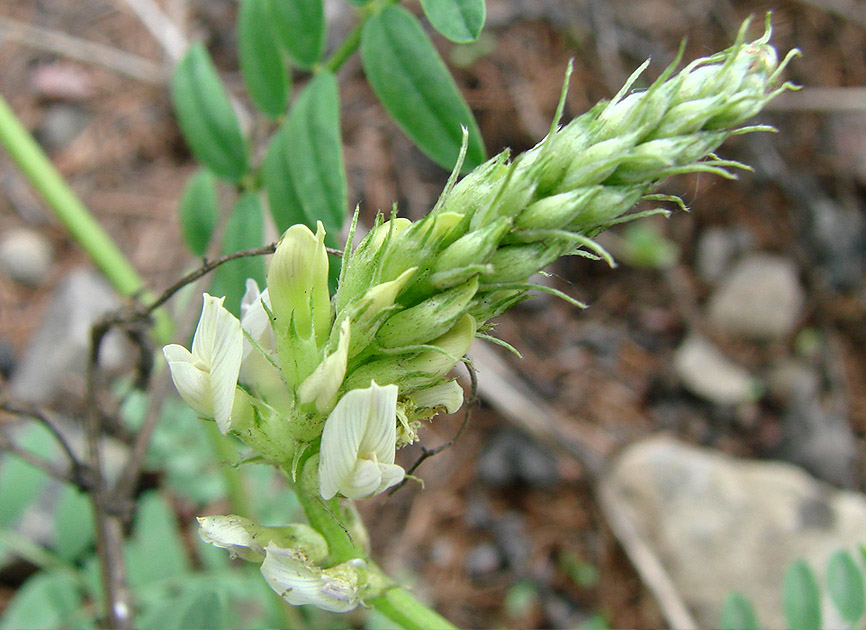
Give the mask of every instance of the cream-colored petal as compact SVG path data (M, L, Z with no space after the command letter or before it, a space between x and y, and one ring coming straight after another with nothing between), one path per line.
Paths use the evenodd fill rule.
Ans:
M264 548L255 540L254 532L257 527L251 520L235 515L218 516L209 516L196 518L199 524L199 535L203 541L217 547L228 550L232 556L238 556L246 560L259 562L263 560L265 556Z
M380 472L380 483L374 494L378 494L384 491L402 481L405 476L405 471L401 466L394 464L379 464Z
M452 414L459 410L463 403L464 399L464 391L455 378L444 383L413 392L409 397L415 402L417 409L444 409L447 414Z
M381 483L382 475L378 463L371 460L362 458L357 461L351 475L347 478L345 483L340 488L341 494L348 498L357 500L369 498L375 494Z
M334 497L353 471L358 455L358 450L366 425L366 415L368 404L369 390L357 389L349 392L342 397L327 419L323 430L320 451L319 471L320 491L323 498L327 500Z
M370 393L368 401L367 421L363 436L359 446L359 452L362 456L366 453L375 452L378 462L388 464L393 464L395 455L396 441L396 406L398 391L398 387L392 384L380 387L373 381L369 389Z
M336 394L345 376L347 364L350 338L350 323L348 319L343 321L340 330L337 349L323 360L313 372L301 385L299 389L299 397L302 404L308 404L314 402L318 412L323 414L328 412L333 406Z
M168 363L172 379L177 390L183 400L195 411L206 418L214 418L214 408L210 384L210 374L195 366L189 360L173 360L169 357L183 356L180 350L187 351L179 346L173 347L167 346L164 350Z
M326 421L322 436L319 466L320 491L324 499L330 499L339 492L367 496L379 486L380 480L364 461L371 460L372 465L393 464L396 439L396 401L398 389L396 385L378 386L374 381L369 388L352 390L342 397Z
M213 416L221 432L226 433L230 428L230 415L241 364L243 352L243 336L240 321L223 306L224 298L216 298L204 293L202 314L193 341L192 355L210 371L209 383L213 408Z
M322 570L309 565L304 557L293 550L280 548L271 544L265 548L266 556L260 569L266 581L275 592L290 604L295 605L309 604L331 612L347 612L354 609L360 603L360 590L355 582L324 574Z

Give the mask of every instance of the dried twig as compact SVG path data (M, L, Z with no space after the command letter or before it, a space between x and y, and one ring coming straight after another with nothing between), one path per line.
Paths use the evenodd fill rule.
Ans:
M189 44L181 31L153 0L124 0L126 3L165 51L172 63L176 63L180 59Z
M0 29L4 38L31 47L49 51L66 57L91 64L98 64L142 82L158 84L165 84L168 74L163 66L133 54L105 45L71 36L65 33L21 22L4 16L0 16Z
M29 451L20 447L11 440L7 438L4 433L0 430L0 450L3 450L27 462L35 467L40 469L56 479L74 484L85 491L89 491L90 487L85 487L72 471L67 468L41 458L35 455Z

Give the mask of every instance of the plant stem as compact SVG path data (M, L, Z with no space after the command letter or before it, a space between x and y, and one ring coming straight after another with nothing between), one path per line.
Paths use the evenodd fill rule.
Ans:
M132 265L77 196L0 94L0 141L20 169L104 275L119 293L128 297L141 293L144 288L144 282ZM170 340L172 324L165 311L156 312L155 335L159 341Z
M369 14L365 14L360 21L346 37L340 45L323 64L323 67L332 72L336 72L345 62L358 48L360 44L361 34L368 15Z
M398 587L389 590L381 596L369 602L376 610L392 621L398 624L406 630L455 630L455 626L446 619L420 601L408 590L402 587Z

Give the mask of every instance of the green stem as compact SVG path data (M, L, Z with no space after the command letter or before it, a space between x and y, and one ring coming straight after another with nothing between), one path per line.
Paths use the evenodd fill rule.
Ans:
M314 456L305 461L295 488L296 493L310 525L324 537L328 544L330 564L336 565L357 558L364 558L372 570L380 574L385 584L392 581L366 557L366 552L349 532L359 530L347 520L356 517L354 511L348 512L341 509L341 500L336 497L328 501L323 501L318 494L318 457ZM387 618L408 630L454 630L455 626L421 602L409 590L395 585L368 602Z
M360 44L362 30L368 16L364 15L362 19L345 38L341 44L324 63L323 67L330 71L335 73L358 48Z
M144 282L125 256L84 205L50 161L36 141L19 120L4 98L0 94L0 141L20 169L104 275L119 293L128 297L140 294L144 288ZM165 311L157 311L154 331L158 340L167 342L171 337L172 324Z
M406 630L455 630L455 626L446 619L421 602L408 590L400 587L389 590L381 596L369 602L376 610Z

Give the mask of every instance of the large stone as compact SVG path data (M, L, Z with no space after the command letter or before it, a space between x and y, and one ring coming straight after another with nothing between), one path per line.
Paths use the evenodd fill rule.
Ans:
M602 483L602 491L617 502L643 542L655 553L698 623L705 628L718 627L722 602L733 589L742 592L755 604L761 628L785 628L781 595L784 574L792 561L803 557L819 575L823 575L829 555L842 547L854 552L866 533L866 497L858 493L836 490L817 481L799 468L789 464L741 460L706 449L694 447L666 437L655 437L629 447L617 460ZM825 628L836 620L828 606Z
M73 380L82 381L89 351L91 328L100 317L120 305L116 295L99 274L88 268L80 268L72 271L58 286L40 325L13 373L9 388L10 394L16 399L37 404L50 402L65 389L64 384ZM101 348L100 363L103 368L112 369L121 366L130 353L120 332L114 330L106 337Z
M710 300L709 309L710 322L718 329L727 333L760 340L774 340L792 332L800 318L805 296L798 280L796 268L792 261L782 257L765 254L754 254L740 261L734 268Z
M50 268L53 258L53 252L50 242L38 232L26 228L12 229L4 234L0 243L0 270L17 283L29 286L37 286L44 280Z
M759 383L743 368L729 360L718 348L701 336L692 333L676 351L674 359L674 368L684 387L696 395L718 405L733 406L754 401L758 398Z

